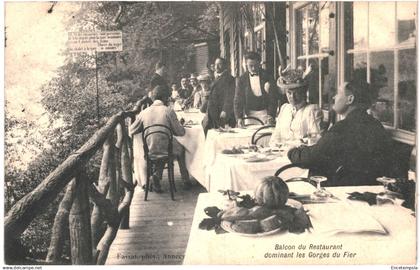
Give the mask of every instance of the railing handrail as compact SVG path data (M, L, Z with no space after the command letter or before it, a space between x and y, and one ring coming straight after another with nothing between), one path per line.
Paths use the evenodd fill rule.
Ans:
M122 126L122 133L117 131L118 136L126 136L123 138L128 138L125 125L125 119L129 118L133 120L136 114L140 112L141 108L141 103L139 100L133 110L127 111L122 111L110 117L104 126L103 126L92 135L87 142L76 151L72 153L33 190L27 194L12 206L6 215L4 224L5 250L7 250L8 244L13 245L27 228L34 218L44 211L47 205L53 201L57 196L68 184L71 180L76 178L80 173L84 171L83 167L87 162L106 142L109 138L113 136L114 132L119 125ZM124 197L121 205L117 205L117 210L124 211L129 207L132 197L132 192L125 193L131 193L128 198ZM126 178L122 183L125 189L131 191L134 189L133 183L126 182ZM126 158L130 150L132 156L132 149L126 149L131 145L127 141L125 146L125 152L120 154ZM106 193L103 198L99 198L97 193L93 191L91 199L99 203L101 199L105 199ZM92 183L84 183L92 192L92 189L88 185ZM120 172L119 178L123 180L121 175L125 175ZM67 192L75 189L68 188ZM86 182L88 179L81 179ZM131 174L131 164L129 164L130 169ZM104 263L103 257L101 263ZM127 168L125 174L127 176ZM102 196L104 194L98 193Z

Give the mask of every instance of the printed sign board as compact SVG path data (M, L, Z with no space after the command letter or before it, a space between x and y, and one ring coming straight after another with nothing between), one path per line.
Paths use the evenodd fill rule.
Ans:
M75 53L94 52L94 51L101 52L109 52L122 51L122 31L103 31L99 32L68 32L68 38L67 47L71 53Z

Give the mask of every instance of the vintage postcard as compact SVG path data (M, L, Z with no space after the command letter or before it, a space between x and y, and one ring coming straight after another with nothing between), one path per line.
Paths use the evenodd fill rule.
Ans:
M417 269L417 243L416 182L418 2L414 1L236 1L232 2L196 1L5 1L4 6L4 209L2 265L4 269L33 269L61 265L330 265L383 266L387 269Z

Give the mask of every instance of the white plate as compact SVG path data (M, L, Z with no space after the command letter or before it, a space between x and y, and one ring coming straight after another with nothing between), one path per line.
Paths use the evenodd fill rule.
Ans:
M280 228L278 228L274 230L266 232L264 232L253 234L240 233L233 230L231 226L232 226L233 222L223 220L221 223L221 227L228 232L243 236L252 237L261 237L270 235L274 234L285 231ZM293 199L288 199L289 200L285 204L289 206L298 209L303 207L301 203L300 202Z
M233 230L231 226L232 226L233 223L229 221L222 221L221 223L221 227L226 231L232 233L243 236L254 237L261 237L269 235L275 234L281 231L281 228L278 228L274 230L267 232L265 232L253 234L240 233Z

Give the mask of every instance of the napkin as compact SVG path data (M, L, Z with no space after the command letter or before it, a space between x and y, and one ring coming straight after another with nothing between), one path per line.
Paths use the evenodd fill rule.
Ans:
M338 202L340 203L322 204L313 204L305 205L305 208L309 210L308 215L310 216L313 226L313 232L315 233L331 235L340 234L359 234L372 233L385 235L388 233L381 223L364 210L353 206L345 202Z

